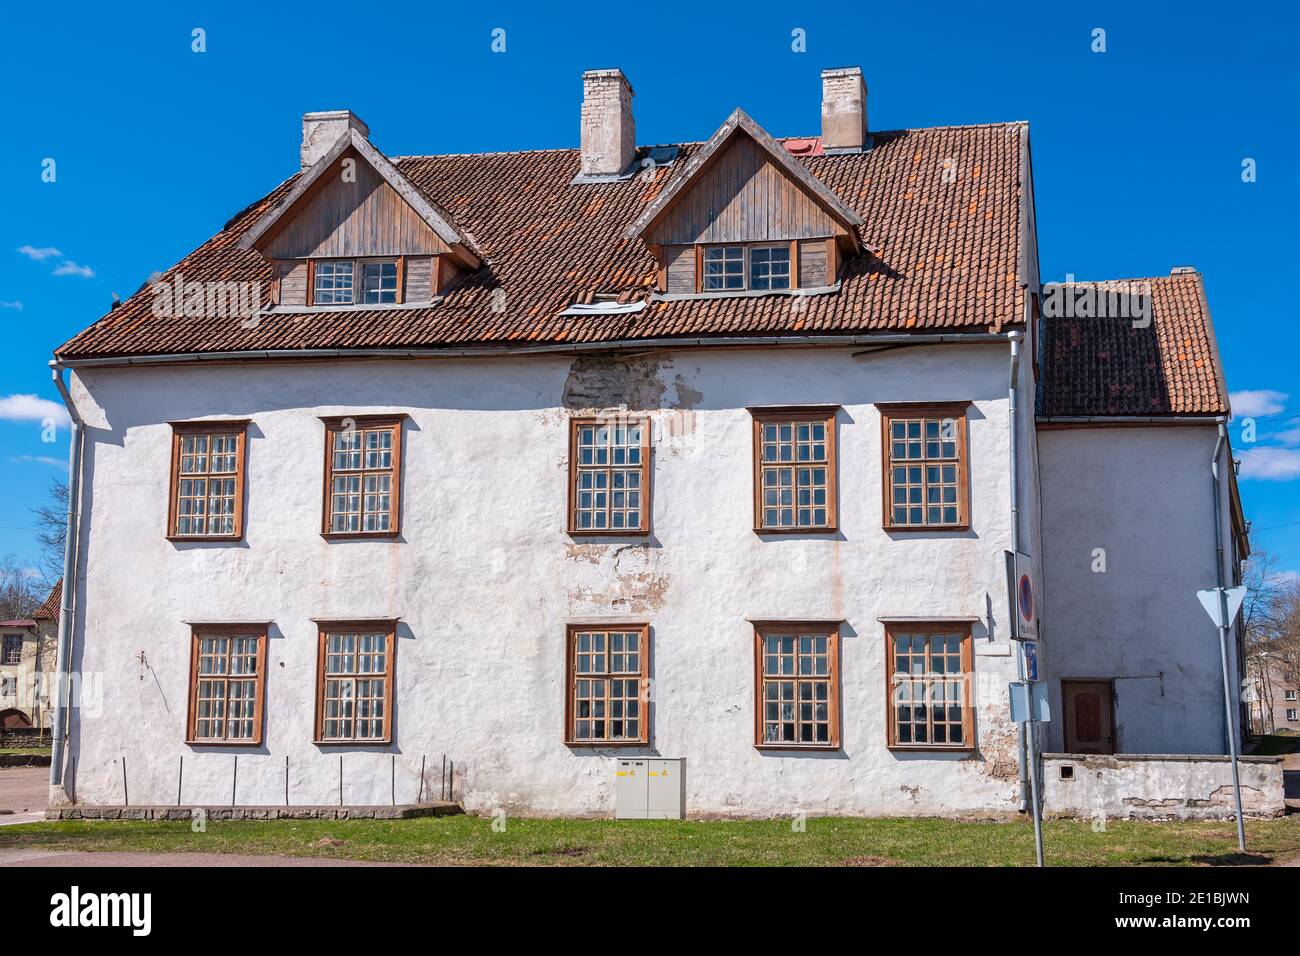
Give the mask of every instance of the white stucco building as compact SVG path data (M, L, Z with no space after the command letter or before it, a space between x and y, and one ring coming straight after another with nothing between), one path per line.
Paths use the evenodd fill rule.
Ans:
M1038 672L1067 718L1044 725L1040 746L1093 752L1222 753L1225 739L1218 637L1191 594L1216 582L1210 457L1220 460L1222 570L1230 581L1246 548L1227 445L1218 441L1227 400L1198 274L1150 280L1148 324L1045 317L1039 281L1027 125L871 131L860 71L825 71L822 136L776 141L739 110L704 144L638 148L627 79L609 70L585 74L581 149L387 159L348 111L305 116L300 170L171 270L57 350L55 368L74 415L74 502L60 660L81 686L63 714L52 777L56 799L94 805L381 805L437 796L442 759L454 761L453 797L469 810L600 815L613 812L616 756L685 757L687 813L707 815L1010 813L1022 807L1030 766L1006 699L1023 663L1012 630L1005 552L1019 550L1031 566Z

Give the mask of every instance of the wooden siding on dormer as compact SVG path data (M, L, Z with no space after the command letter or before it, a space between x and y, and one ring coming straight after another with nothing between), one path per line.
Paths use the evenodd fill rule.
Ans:
M846 235L846 230L828 214L804 187L789 178L749 136L738 136L651 227L645 239L655 245L738 242L832 237Z
M364 159L351 150L342 156L332 169L322 176L286 216L264 247L264 255L273 259L430 255L448 252L448 247L419 215ZM355 182L344 182L342 164L349 158L355 160Z

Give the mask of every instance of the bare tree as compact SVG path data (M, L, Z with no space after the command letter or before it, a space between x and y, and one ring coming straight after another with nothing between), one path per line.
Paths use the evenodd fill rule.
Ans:
M1261 734L1271 732L1274 726L1274 693L1277 674L1274 662L1275 648L1279 619L1279 610L1283 589L1277 574L1277 560L1270 552L1259 550L1252 553L1246 563L1242 580L1247 589L1241 612L1246 654L1246 675L1256 695L1254 729Z
M51 502L32 510L37 520L37 540L41 547L40 572L45 578L46 587L51 587L62 576L67 513L68 493L67 484L56 479L51 482L50 489Z
M44 601L47 595L47 591L38 575L20 564L14 556L10 555L0 561L0 620L26 619L31 617Z

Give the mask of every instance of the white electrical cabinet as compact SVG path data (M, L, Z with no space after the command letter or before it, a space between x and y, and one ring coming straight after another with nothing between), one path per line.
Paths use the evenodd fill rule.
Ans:
M654 758L619 758L616 762L615 795L615 819L685 819L685 758Z

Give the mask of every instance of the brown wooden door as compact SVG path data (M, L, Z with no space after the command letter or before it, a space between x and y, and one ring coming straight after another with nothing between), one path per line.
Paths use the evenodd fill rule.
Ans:
M1062 680L1062 689L1065 729L1065 748L1068 753L1091 754L1114 754L1112 694L1112 684L1108 681L1086 681Z

